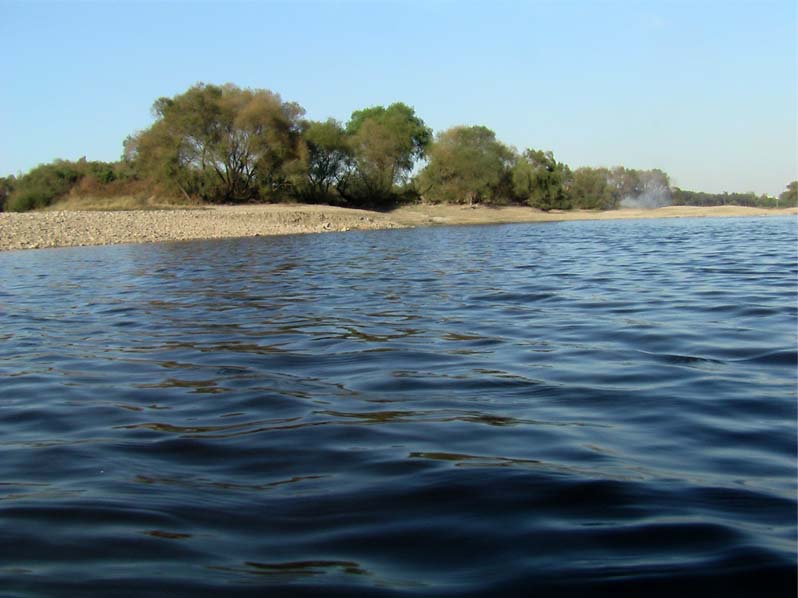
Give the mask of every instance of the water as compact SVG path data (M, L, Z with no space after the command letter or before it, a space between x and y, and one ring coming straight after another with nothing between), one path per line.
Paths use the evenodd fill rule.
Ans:
M426 229L5 253L0 257L0 595L68 595L471 596L794 595L796 580L796 221L791 218L596 222Z

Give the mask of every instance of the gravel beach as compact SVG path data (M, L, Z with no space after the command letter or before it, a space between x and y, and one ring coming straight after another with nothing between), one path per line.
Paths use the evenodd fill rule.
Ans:
M0 213L0 250L31 249L56 247L157 242L166 241L341 231L356 229L376 229L393 228L399 226L383 214L324 206L297 206L270 205L266 206L220 206L196 209L112 211L48 211L17 213Z
M56 247L153 242L183 240L326 232L442 225L637 218L798 215L796 208L778 210L729 206L707 208L678 206L647 210L639 210L543 212L531 208L519 207L492 208L451 205L410 205L387 213L314 205L280 205L215 206L192 209L112 211L45 211L21 213L0 213L0 250L34 249Z

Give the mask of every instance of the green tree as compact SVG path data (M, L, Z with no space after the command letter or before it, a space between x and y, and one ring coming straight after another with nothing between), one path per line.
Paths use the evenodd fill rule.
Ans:
M300 119L304 112L298 104L282 102L280 96L270 91L242 89L230 84L222 86L199 84L172 98L159 98L152 107L157 120L151 128L127 139L125 146L125 157L136 164L143 174L164 185L175 187L186 196L195 196L207 201L224 202L245 202L263 198L286 188L289 173L299 157Z
M569 202L574 208L587 209L597 209L602 210L613 209L617 207L617 199L609 183L610 173L607 168L582 167L575 170L568 190Z
M7 199L10 194L14 189L16 181L15 177L12 175L5 177L0 177L0 212L5 211L5 204Z
M509 171L513 156L511 150L498 141L493 131L483 126L457 126L438 134L435 141L428 150L429 162L419 175L418 180L425 197L434 202L469 203L492 202L499 200L498 193L500 184Z
M568 207L568 199L566 191L566 185L570 177L570 169L565 165L557 161L551 151L545 152L541 150L527 149L516 161L512 171L512 180L514 192L519 200L531 206L547 211L553 209L564 209Z
M379 106L353 112L346 127L353 158L350 173L339 186L340 194L351 203L357 205L386 205L396 200L398 195L398 186L406 182L416 160L424 157L432 136L431 131L409 106L402 103L395 103L386 108Z
M798 181L792 181L787 186L785 190L778 196L778 203L779 207L794 207L798 206Z
M305 145L303 154L304 172L304 179L297 184L297 196L308 201L330 201L334 199L334 192L348 174L348 169L351 164L351 150L344 127L333 118L323 122L312 121L305 123L302 137Z
M709 206L736 205L754 207L774 207L776 204L776 198L765 195L758 196L753 192L742 193L734 192L713 193L690 191L674 187L671 191L672 205ZM780 205L784 206L779 199Z

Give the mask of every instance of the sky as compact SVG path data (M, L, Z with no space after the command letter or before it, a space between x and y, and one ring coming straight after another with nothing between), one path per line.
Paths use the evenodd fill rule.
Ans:
M199 82L269 89L305 107L309 119L347 121L353 110L400 101L407 103L436 133L456 125L485 125L502 141L521 150L528 148L552 150L558 160L572 166L616 166L663 169L680 188L712 192L733 191L778 194L797 176L796 0L658 0L515 0L456 1L452 0L350 0L219 2L204 1L58 2L0 0L0 174L19 174L52 159L118 160L125 137L152 124L151 106L158 97L178 95Z

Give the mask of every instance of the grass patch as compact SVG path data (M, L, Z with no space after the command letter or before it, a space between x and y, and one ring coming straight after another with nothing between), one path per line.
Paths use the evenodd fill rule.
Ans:
M112 197L72 196L60 200L46 208L47 211L119 211L197 209L207 209L204 203L197 201L191 201L181 198L169 198L153 196L133 195L127 195Z

